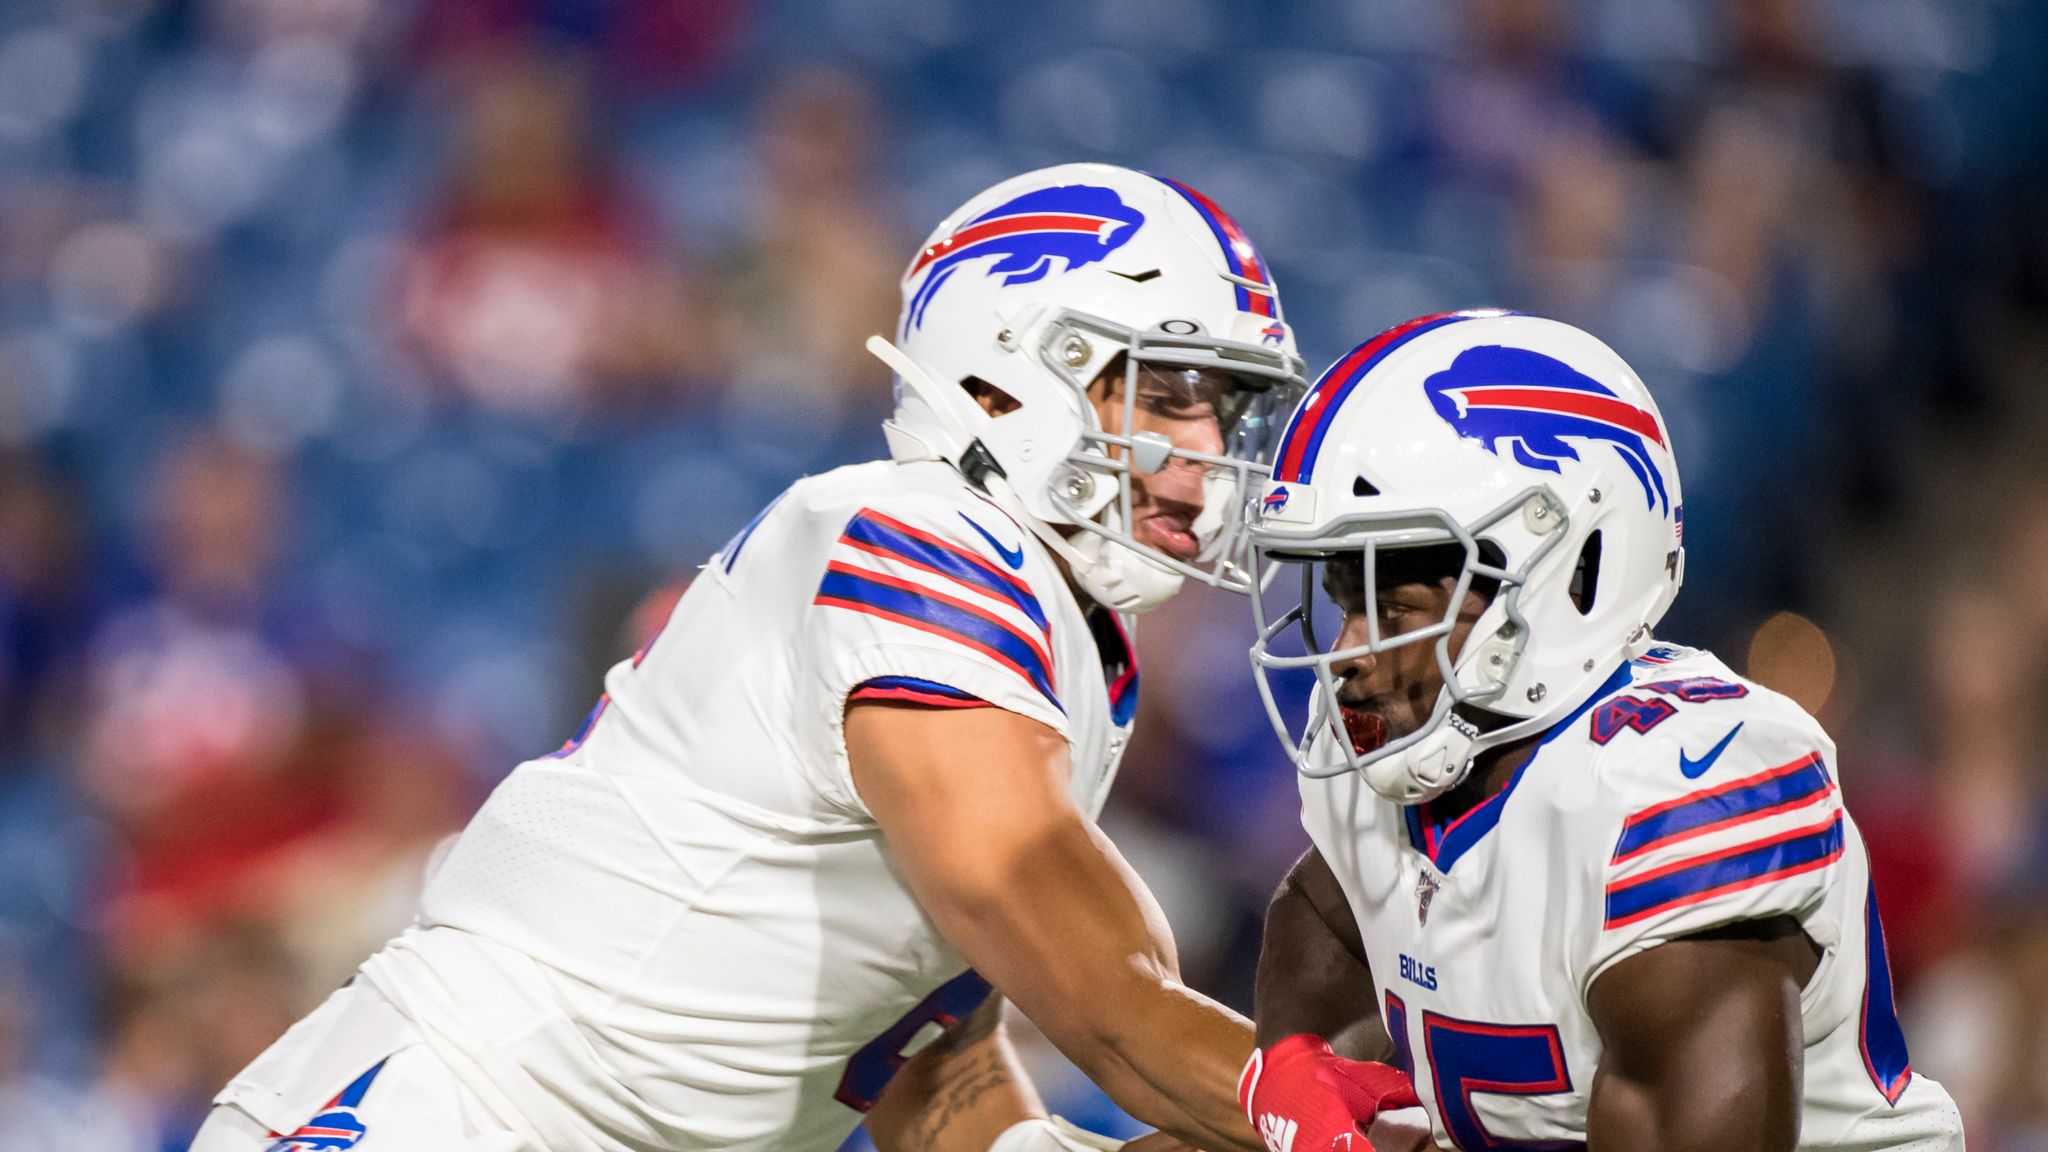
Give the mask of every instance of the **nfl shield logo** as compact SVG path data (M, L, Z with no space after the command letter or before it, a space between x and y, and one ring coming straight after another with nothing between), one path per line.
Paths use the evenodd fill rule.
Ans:
M1418 875L1415 893L1417 901L1418 925L1426 925L1430 907L1441 886L1441 879L1432 871L1425 868Z

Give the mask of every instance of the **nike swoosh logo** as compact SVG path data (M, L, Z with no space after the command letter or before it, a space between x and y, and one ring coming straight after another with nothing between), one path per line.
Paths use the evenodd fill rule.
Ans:
M1024 559L1024 554L1021 544L1014 548L1006 548L986 529L962 512L961 518L990 544L1013 571L1021 569Z
M1702 757L1697 759L1688 756L1681 747L1679 755L1681 774L1688 779L1695 779L1704 774L1721 755L1743 726L1741 721Z

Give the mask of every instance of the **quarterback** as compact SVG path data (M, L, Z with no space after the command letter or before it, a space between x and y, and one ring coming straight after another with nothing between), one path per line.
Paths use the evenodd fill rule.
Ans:
M940 225L906 269L897 338L868 344L899 376L889 458L798 481L709 561L654 642L608 674L605 695L574 741L511 772L430 879L416 923L219 1093L198 1152L487 1149L831 1151L863 1120L884 1150L1051 1152L1089 1139L1047 1118L999 1028L999 998L1008 998L1127 1111L1187 1142L1221 1151L1259 1146L1230 1088L1253 1046L1250 1023L1182 985L1158 906L1093 824L1132 729L1139 681L1126 619L1172 595L1188 575L1243 590L1242 496L1304 380L1270 275L1235 221L1194 189L1121 168L1075 164L1022 175L978 195ZM1336 1091L1302 1066L1298 1107L1372 1114L1379 1100Z
M1255 599L1257 665L1269 709L1297 764L1309 849L1270 906L1255 998L1260 1045L1241 1091L1262 1114L1261 1070L1310 1052L1387 1060L1410 1073L1440 1147L1462 1149L1776 1150L1838 1148L1961 1152L1961 1122L1942 1086L1912 1071L1898 1018L1864 843L1842 805L1835 746L1817 723L1789 699L1743 678L1709 652L1656 642L1651 634L1684 577L1681 489L1666 427L1642 382L1605 344L1565 324L1503 312L1421 317L1362 344L1321 377L1286 427L1251 532L1265 574L1299 566L1301 605L1272 620ZM1311 715L1298 731L1278 711L1270 679L1313 675Z

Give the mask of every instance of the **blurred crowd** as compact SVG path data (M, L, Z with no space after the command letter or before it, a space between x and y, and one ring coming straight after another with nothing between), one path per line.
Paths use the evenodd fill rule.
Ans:
M18 0L0 7L0 1149L182 1150L214 1090L405 922L436 848L515 762L559 745L599 691L601 672L657 627L694 567L793 477L880 454L889 376L859 346L892 326L902 260L940 214L999 177L1063 159L1105 159L1175 175L1225 203L1265 250L1313 370L1386 325L1425 311L1502 304L1582 324L1618 347L1660 397L1686 478L1688 586L1665 629L1806 702L1837 736L1846 797L1869 839L1916 1065L1956 1093L1978 1152L2048 1149L2048 465L2048 11L2014 0L1033 0ZM1193 982L1246 1008L1264 898L1303 843L1292 782L1250 691L1242 602L1193 592L1142 623L1145 719L1106 822L1167 905ZM1048 1062L1049 1096L1079 1119L1112 1124L1107 1105Z

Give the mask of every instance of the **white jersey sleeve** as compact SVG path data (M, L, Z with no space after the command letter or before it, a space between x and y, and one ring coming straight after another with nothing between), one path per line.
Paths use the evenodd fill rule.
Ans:
M1632 698L1649 711L1642 722L1655 730L1609 747L1597 770L1614 802L1597 846L1601 921L1595 950L1580 987L1582 996L1612 964L1670 940L1739 921L1790 916L1822 942L1836 939L1841 926L1821 923L1844 851L1844 818L1832 762L1834 747L1816 723L1782 697L1741 681L1702 678L1664 683ZM1633 723L1627 715L1616 714L1622 727Z
M833 717L830 756L844 773L843 714L848 702L877 699L941 706L994 706L1032 718L1067 736L1069 719L1061 701L1047 596L1064 595L1057 572L1039 548L1027 546L1021 529L990 504L931 500L861 508L848 517L829 550L825 567L810 601L800 643L806 708Z

